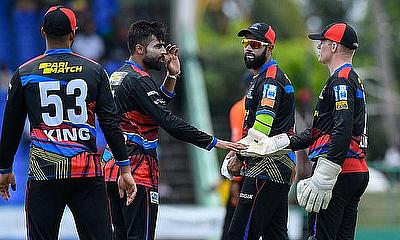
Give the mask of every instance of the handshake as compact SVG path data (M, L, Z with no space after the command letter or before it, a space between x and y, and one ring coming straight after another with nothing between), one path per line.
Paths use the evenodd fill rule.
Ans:
M260 132L253 128L250 128L247 136L243 138L237 142L248 146L248 148L244 150L240 150L238 154L244 157L261 157L273 155L279 155L286 154L292 150L285 148L290 145L290 141L288 135L284 133L271 137L266 136L264 133ZM221 170L221 174L229 179L233 179L233 176L240 174L240 170L242 163L237 157L235 152L231 151L226 156L222 165Z
M264 133L258 131L251 127L248 131L248 135L237 142L248 146L248 148L244 150L239 151L239 155L246 157L261 157L269 155L279 155L288 153L290 150L285 148L290 145L290 141L288 135L284 133L271 137L266 136Z

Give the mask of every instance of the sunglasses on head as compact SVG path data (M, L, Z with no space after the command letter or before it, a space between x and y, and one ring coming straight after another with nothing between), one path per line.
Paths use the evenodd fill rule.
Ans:
M259 41L252 39L243 39L242 38L241 43L245 49L248 45L250 45L252 49L258 49L264 46L267 46L272 45L272 44Z

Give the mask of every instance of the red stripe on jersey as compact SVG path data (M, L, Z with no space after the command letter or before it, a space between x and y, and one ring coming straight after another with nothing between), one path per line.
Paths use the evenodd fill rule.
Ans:
M358 142L353 139L352 139L350 143L350 145L349 149L355 154L356 154L358 159L363 158L367 157L366 156L365 152L360 148L359 142Z
M267 70L266 74L266 78L271 78L275 79L276 78L277 66L275 65L270 66Z
M123 115L126 119L135 121L136 123L141 124L145 124L150 125L150 124L159 126L158 125L157 122L153 120L150 116L146 115L145 114L138 111L132 111L128 112L125 112Z
M338 74L338 78L339 77L343 78L348 79L349 74L351 70L351 67L348 67L341 69Z
M309 148L309 152L311 153L325 145L326 145L330 142L331 136L327 134L325 134L321 136L315 141L313 143Z
M80 176L85 171L87 155L87 152L84 152L76 156L71 159L71 177L76 176Z
M72 52L71 54L76 56L87 60L98 65L100 65L100 64L93 60L87 57L80 55L76 53Z
M36 60L38 60L46 56L47 55L44 54L40 55L22 64L19 68L19 69L32 62Z
M340 173L346 173L363 172L368 172L368 167L366 162L365 159L350 158L346 158L344 161L344 163L342 165L342 172Z
M135 182L138 184L158 189L159 170L158 166L157 159L156 157L145 154L136 154L129 157L134 178Z
M118 176L118 172L119 168L116 164L115 160L113 159L111 159L105 164L104 169L105 181L117 181Z
M101 176L102 172L100 171L101 167L99 154L93 154L86 152L84 152L72 158L71 159L71 177L73 178L86 177L90 177Z
M122 131L130 133L136 133L148 140L152 141L158 138L158 133L159 125L151 118L149 116L142 113L138 111L130 111L132 112L128 112L124 113L120 124Z
M132 68L142 76L150 76L149 73L148 73L145 71L144 71L137 67L133 65L131 65Z

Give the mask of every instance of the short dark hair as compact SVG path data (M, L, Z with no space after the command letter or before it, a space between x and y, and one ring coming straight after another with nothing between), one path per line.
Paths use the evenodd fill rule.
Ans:
M163 41L165 36L166 32L165 26L161 23L157 22L150 22L145 20L141 20L133 23L129 27L127 43L130 54L132 54L135 52L135 48L136 44L140 44L144 46L145 48L149 44L151 40L151 36L155 36L158 40Z
M68 40L69 39L69 35L71 34L61 35L63 36L58 36L50 34L46 34L47 39L49 39L53 41L57 41L64 42Z

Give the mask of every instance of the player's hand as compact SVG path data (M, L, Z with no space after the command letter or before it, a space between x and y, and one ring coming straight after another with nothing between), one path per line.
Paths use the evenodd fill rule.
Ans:
M230 158L237 154L233 151L230 151L225 157L221 167L220 171L222 175L230 180L232 180L234 178L232 174L231 175L228 169L228 165Z
M324 158L320 157L318 160L314 173L312 177L299 181L297 185L297 199L300 206L304 207L309 212L314 212L318 213L321 208L326 210L332 197L332 191L335 184L338 176L341 171L341 166L328 160Z
M10 173L0 174L0 193L1 197L7 201L11 197L9 189L9 188L11 184L11 189L14 191L16 191L16 182L14 174L11 171Z
M137 189L136 184L131 173L129 165L124 167L120 167L120 175L118 179L118 183L119 191L120 198L123 198L126 193L127 200L126 204L127 206L131 204L136 196L137 192Z
M247 147L247 146L241 143L233 143L231 142L218 139L217 142L217 144L215 146L216 148L228 150L237 152L241 150L245 150Z
M233 154L235 155L230 158L229 157L228 168L228 172L234 176L238 176L240 175L240 171L242 167L243 163L237 158L236 154Z
M177 75L180 73L181 69L180 62L178 54L179 50L176 45L168 44L166 47L166 53L164 56L165 66L168 72L168 75L173 75L171 76Z
M250 128L247 136L239 141L240 142L244 143L249 145L248 149L240 151L239 154L246 157L260 157L275 154L281 155L290 152L290 149L285 149L290 143L290 139L286 133L279 134L272 137L268 137L263 133L253 128Z

